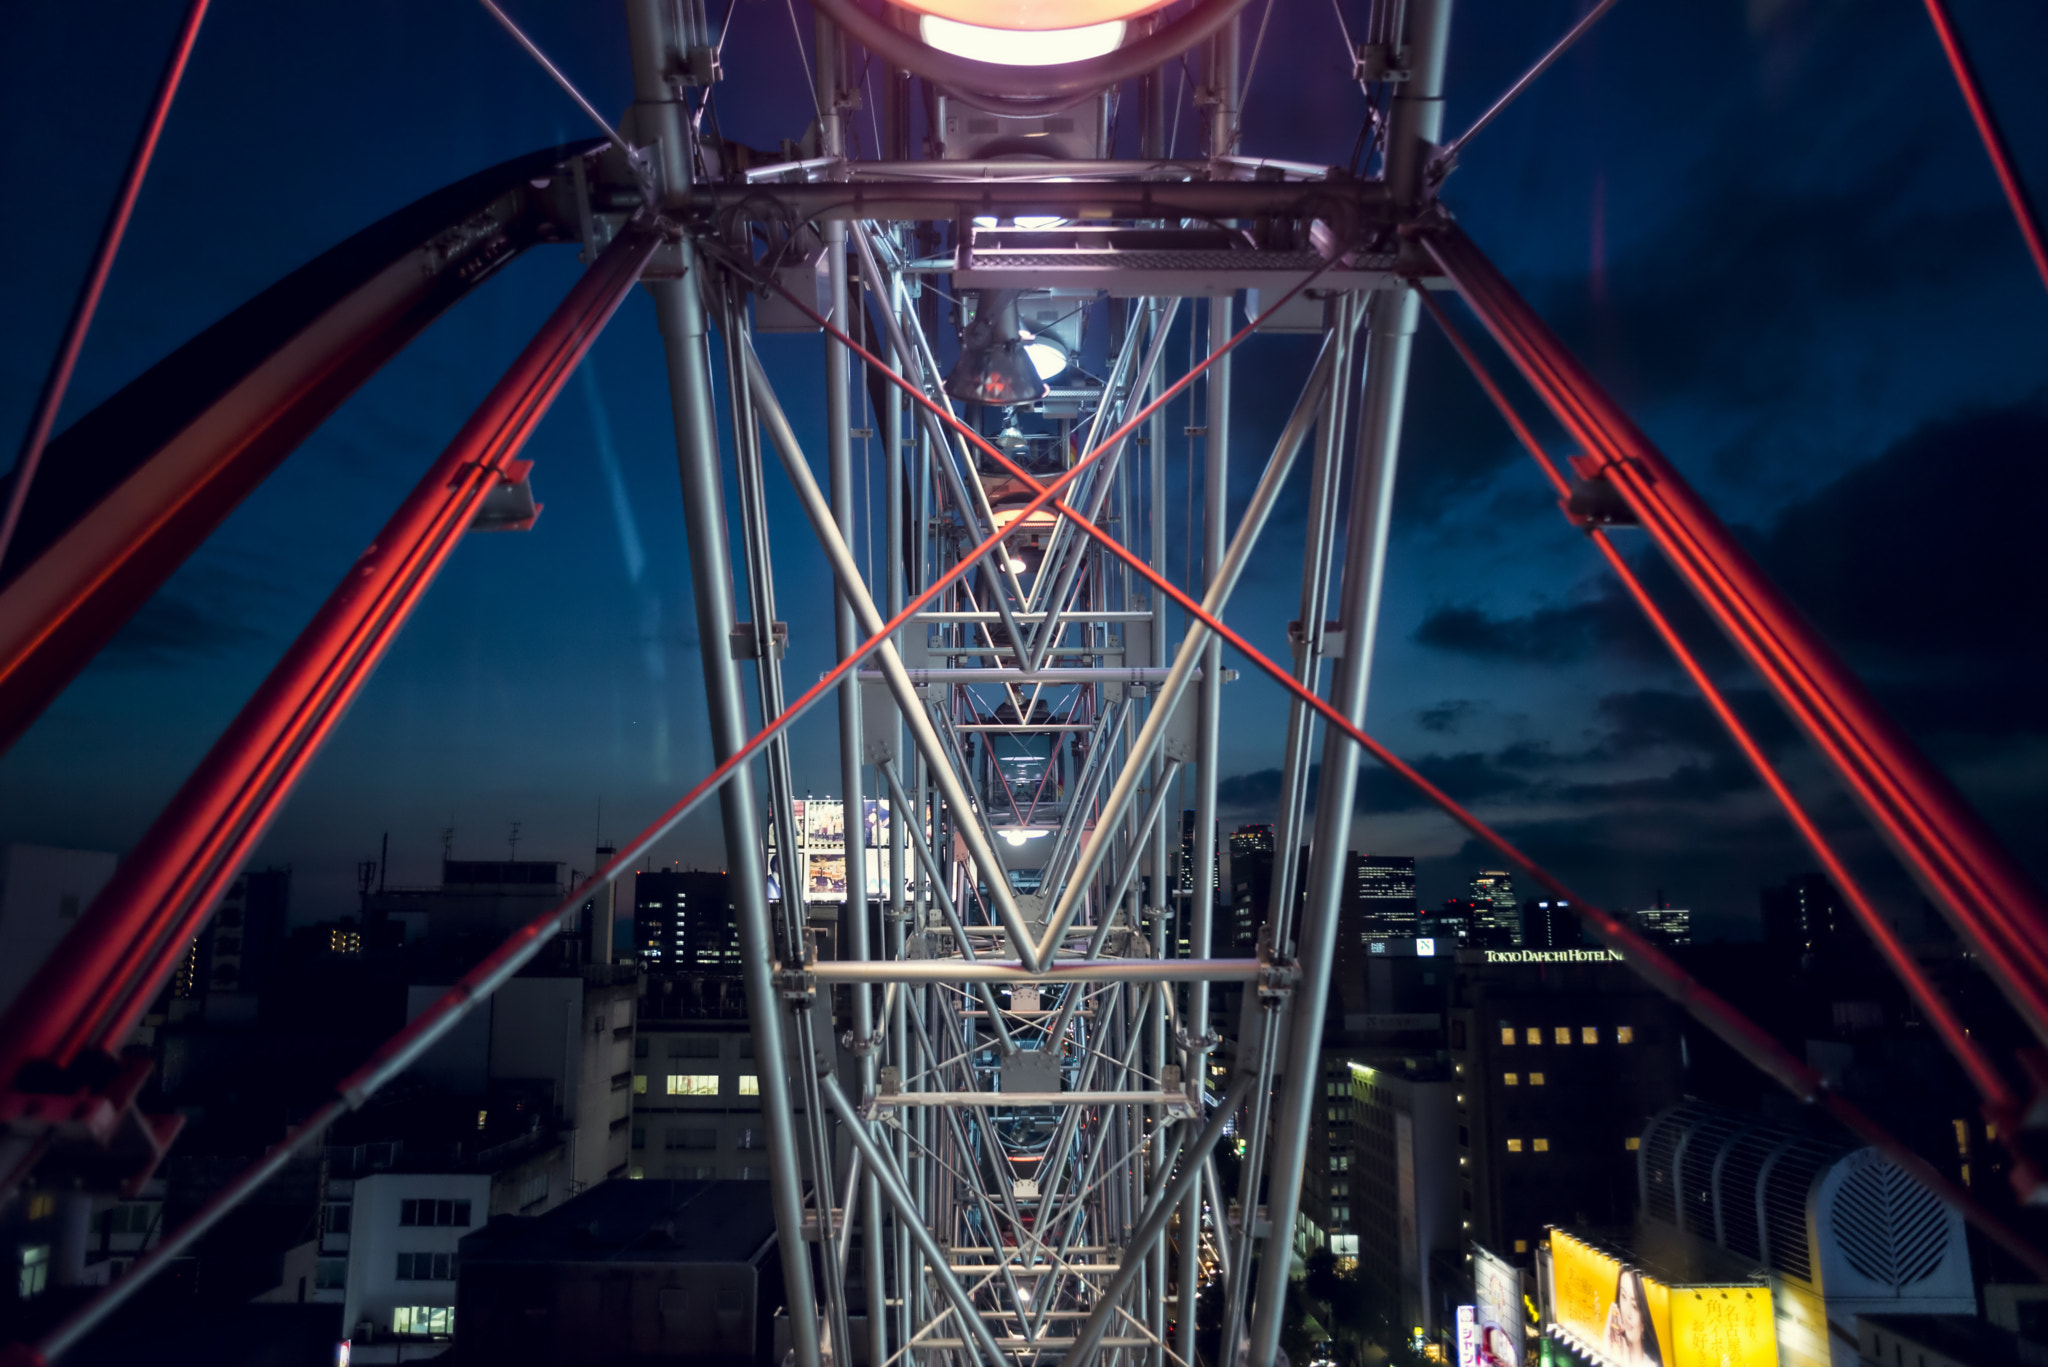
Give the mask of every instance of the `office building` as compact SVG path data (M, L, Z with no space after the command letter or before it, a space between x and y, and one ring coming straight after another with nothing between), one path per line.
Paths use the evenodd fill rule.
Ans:
M538 1218L497 1221L462 1238L455 1305L460 1351L466 1360L539 1364L675 1362L711 1367L770 1367L774 1359L774 1316L784 1301L774 1219L766 1183L647 1182L599 1187Z
M1196 814L1193 810L1183 810L1181 822L1181 853L1177 889L1183 899L1192 894L1195 884ZM1211 868L1209 872L1209 886L1212 897L1220 887L1221 839L1215 842ZM1220 837L1220 822L1215 828Z
M1612 1229L1627 1225L1636 1205L1632 1161L1650 1117L1681 1098L1686 1081L1678 1010L1605 949L1466 951L1460 954L1449 1023L1449 1055L1457 1088L1462 1221L1468 1237L1525 1266L1549 1223Z
M635 1042L629 1176L638 1179L683 1181L764 1180L767 1176L767 1142L759 1095L759 1064L742 1002L734 992L733 1011L725 1018L645 1018Z
M1412 856L1353 855L1347 860L1345 894L1355 907L1360 930L1367 935L1391 937L1416 935L1418 916L1414 860Z
M1690 910L1670 907L1660 898L1657 905L1634 912L1634 921L1645 936L1655 942L1670 946L1682 946L1691 944Z
M1522 905L1520 946L1534 950L1559 950L1577 947L1583 943L1581 924L1578 916L1567 900L1546 897L1529 899Z
M1455 1087L1449 1068L1437 1059L1405 1058L1380 1066L1355 1062L1350 1068L1351 1164L1343 1176L1358 1274L1378 1303L1398 1308L1396 1322L1436 1339L1442 1329L1442 1296L1433 1267L1445 1256L1462 1251Z
M1260 927L1269 920L1269 901L1275 862L1274 832L1271 825L1249 825L1238 828L1230 837L1231 868L1229 916L1218 916L1214 953L1221 957L1249 957L1255 954Z
M428 945L436 957L469 963L562 900L566 893L565 864L555 861L508 860L480 861L443 859L440 886L415 888L383 887L362 893L361 949L371 953L400 945ZM575 944L580 955L581 937L564 937L563 945Z
M679 972L738 972L740 961L737 926L727 873L690 870L658 870L637 874L634 885L634 941L641 964L651 970Z
M1777 952L1797 959L1823 953L1850 922L1850 913L1830 881L1820 873L1804 873L1788 879L1784 884L1762 890L1760 897L1765 942Z
M1517 947L1521 942L1520 908L1511 874L1504 870L1483 870L1474 876L1468 890L1468 899L1475 908L1472 929L1472 941L1475 946L1499 949Z

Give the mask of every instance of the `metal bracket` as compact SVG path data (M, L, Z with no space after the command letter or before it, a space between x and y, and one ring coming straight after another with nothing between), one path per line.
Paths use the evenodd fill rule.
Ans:
M1406 82L1411 79L1412 69L1411 50L1405 46L1397 48L1384 43L1365 43L1358 45L1354 59L1353 78L1360 83L1381 82L1393 84Z
M816 981L815 976L801 969L784 968L775 973L775 985L779 996L785 1001L794 1005L807 1005L814 1001L816 993Z
M1277 1004L1291 994L1299 984L1301 977L1299 965L1293 960L1276 960L1268 961L1261 969L1257 981L1257 990L1262 1001Z
M736 622L729 635L732 658L743 661L762 658L754 622ZM774 659L781 660L786 654L789 633L787 621L776 621L771 624L769 643Z
M524 531L533 526L542 507L534 498L530 482L531 460L515 460L508 463L497 482L485 496L473 516L468 531L479 532Z
M1288 623L1288 636L1290 644L1298 648L1306 647L1315 651L1320 658L1331 659L1342 658L1347 634L1340 624L1334 620L1324 622L1321 632L1311 640L1299 618Z
M1585 467L1593 464L1574 458L1571 465L1580 478L1574 481L1570 493L1560 504L1571 523L1583 530L1598 527L1639 527L1639 520L1612 482L1600 475L1589 475Z

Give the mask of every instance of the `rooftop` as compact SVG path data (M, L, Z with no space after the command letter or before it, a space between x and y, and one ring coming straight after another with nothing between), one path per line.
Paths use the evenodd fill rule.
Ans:
M461 1242L463 1263L722 1263L759 1261L773 1244L776 1230L767 1182L754 1181L709 1181L621 1180L602 1183L537 1217L499 1216Z

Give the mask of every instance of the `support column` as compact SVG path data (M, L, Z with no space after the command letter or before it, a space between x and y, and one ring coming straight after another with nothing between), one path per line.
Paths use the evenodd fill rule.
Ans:
M729 642L736 618L698 257L687 236L679 244L683 278L650 283L668 369L684 518L705 685L707 726L715 759L723 763L748 739L746 708ZM768 1147L769 1179L797 1367L821 1367L817 1315L808 1245L802 1236L804 1213L780 1002L774 984L775 951L768 912L751 769L740 767L720 790L719 797L741 951L743 984L758 1058L760 1098ZM691 189L687 111L666 78L679 59L673 7L660 0L630 0L627 7L641 135L653 134L665 199L681 203Z
M1298 1210L1309 1132L1321 1088L1320 1056L1339 903L1354 806L1359 749L1347 736L1326 729L1298 950L1301 978L1294 1000L1274 1123L1273 1164L1268 1190L1271 1232L1259 1270L1248 1352L1249 1367L1273 1367L1291 1258L1291 1234ZM1363 725L1381 594L1408 370L1419 307L1411 290L1376 292L1368 306L1367 360L1360 415L1359 450L1346 534L1346 559L1338 618L1346 644L1333 680L1330 702L1355 724ZM1405 32L1412 54L1412 76L1392 102L1386 163L1389 187L1402 205L1419 208L1423 162L1442 132L1442 79L1451 0L1410 0Z

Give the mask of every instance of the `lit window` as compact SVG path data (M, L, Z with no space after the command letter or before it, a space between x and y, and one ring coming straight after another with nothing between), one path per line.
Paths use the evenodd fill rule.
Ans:
M1514 1242L1514 1251L1518 1254L1526 1254L1528 1250L1528 1241L1519 1239Z
M1625 1148L1629 1151L1639 1151L1641 1142L1640 1138L1632 1136L1625 1140Z
M758 1075L739 1075L738 1080L738 1095L745 1097L759 1097L759 1080Z
M1511 1072L1504 1074L1504 1084L1508 1086L1517 1086L1519 1083L1519 1074Z
M1985 1129L1985 1138L1989 1141L1996 1141L1998 1138L1998 1132L1996 1124L1986 1124Z
M1535 1152L1545 1152L1549 1151L1549 1144L1547 1138L1536 1138L1533 1142L1533 1147Z
M1567 1026L1559 1026L1554 1028L1555 1042L1560 1045L1568 1045L1573 1042L1571 1028Z
M1528 1027L1526 1031L1526 1042L1531 1045L1538 1045L1542 1043L1542 1034L1539 1027Z
M1620 1044L1631 1044L1634 1039L1634 1032L1632 1026L1618 1026L1615 1032L1616 1042Z
M1959 1155L1967 1158L1969 1151L1969 1129L1968 1122L1964 1119L1959 1118L1952 1121Z
M25 1300L41 1294L47 1288L51 1247L46 1244L22 1247L19 1253L17 1293L19 1298Z
M1961 1164L1960 1169L1961 1179L1966 1187L1972 1184L1971 1166L1968 1162Z
M633 1078L633 1085L632 1090L635 1095L645 1095L647 1090L647 1079L645 1074L635 1074Z
M1588 1026L1581 1029L1581 1043L1593 1046L1599 1042L1599 1027Z
M1501 1030L1501 1044L1511 1046L1516 1042L1515 1031L1513 1027L1503 1026Z
M393 1310L393 1333L401 1335L447 1337L453 1334L453 1307L400 1306Z
M1523 1146L1523 1141L1518 1138L1511 1138L1506 1141L1507 1150L1512 1153L1517 1153L1522 1152Z
M672 1075L666 1077L666 1094L670 1096L715 1097L719 1094L719 1076L715 1074Z
M488 1114L487 1110L479 1110L477 1117L477 1129L482 1130L486 1128L487 1118Z
M1545 1085L1545 1075L1541 1072L1532 1072L1529 1076L1529 1085L1534 1086L1541 1086Z
M30 1194L28 1201L27 1218L32 1221L44 1219L54 1214L56 1206L55 1193L48 1191L37 1191Z

